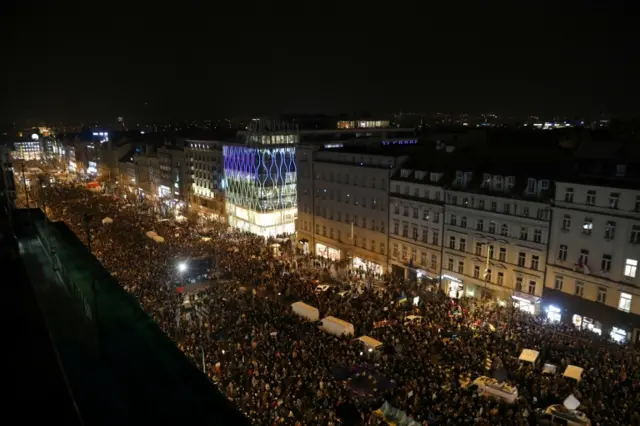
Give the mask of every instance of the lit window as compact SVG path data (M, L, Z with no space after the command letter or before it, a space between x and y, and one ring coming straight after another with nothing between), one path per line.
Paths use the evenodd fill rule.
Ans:
M618 309L626 312L630 312L631 308L632 296L631 294L624 293L620 293L620 297L619 302Z
M624 274L626 277L635 278L636 276L637 271L638 261L634 259L626 259L625 264Z

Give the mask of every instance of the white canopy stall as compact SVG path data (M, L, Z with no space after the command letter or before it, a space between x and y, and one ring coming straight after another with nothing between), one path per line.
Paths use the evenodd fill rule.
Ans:
M383 345L383 343L375 339L368 336L362 336L357 338L357 340L361 341L365 346L368 350L373 350Z
M583 371L583 368L574 365L570 365L568 366L567 366L563 374L564 377L572 378L573 379L580 382Z
M113 219L109 217L105 217L102 221L102 225L103 223L104 225L113 223Z
M531 363L535 363L539 355L539 352L531 349L524 349L520 355L518 360Z

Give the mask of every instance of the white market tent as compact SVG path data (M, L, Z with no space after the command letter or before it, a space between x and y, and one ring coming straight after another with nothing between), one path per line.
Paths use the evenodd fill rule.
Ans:
M319 310L314 307L300 301L292 304L291 306L294 313L299 316L310 321L319 321Z
M375 349L383 345L383 343L375 339L368 336L362 336L357 338L357 340L361 341L365 345L367 349Z
M553 364L547 363L545 363L543 369L542 374L546 374L550 375L555 374L557 370L557 366Z
M113 219L109 217L105 217L102 221L102 224L109 224L113 223Z
M583 371L583 368L574 365L570 365L568 366L567 366L563 374L564 377L572 378L573 379L580 382Z
M328 316L321 320L322 324L321 328L326 332L337 336L348 335L354 335L354 325L345 321L332 316Z
M524 349L520 355L519 358L520 361L535 363L539 355L539 352L531 349Z
M570 394L564 401L563 403L564 407L568 409L569 410L575 410L580 406L581 402L572 394Z
M153 231L147 231L146 234L147 237L151 239L152 239L155 237L159 235L155 232Z

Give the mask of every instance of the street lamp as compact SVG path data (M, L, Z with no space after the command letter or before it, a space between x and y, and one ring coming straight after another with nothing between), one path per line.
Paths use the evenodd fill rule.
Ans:
M185 272L187 268L187 266L186 262L180 262L178 265L178 271L181 273Z

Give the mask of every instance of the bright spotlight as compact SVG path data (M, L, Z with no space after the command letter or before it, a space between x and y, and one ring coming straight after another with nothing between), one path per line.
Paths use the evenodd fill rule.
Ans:
M178 270L181 272L182 272L186 271L187 267L186 263L185 262L181 262L178 266Z

